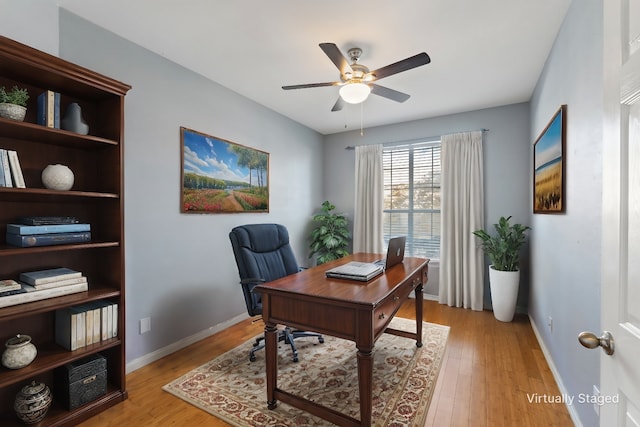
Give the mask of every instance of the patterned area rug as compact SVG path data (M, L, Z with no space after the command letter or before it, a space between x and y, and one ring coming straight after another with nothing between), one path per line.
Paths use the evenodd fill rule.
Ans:
M331 423L281 402L275 410L267 410L264 351L258 351L256 362L249 362L248 353L253 343L252 339L164 386L164 390L235 426L327 426ZM384 333L376 343L374 350L373 395L373 418L375 426L423 426L426 417L440 367L449 331L449 327L423 322L423 348L417 348L413 340ZM291 362L289 346L281 344L278 354L278 385L281 389L306 398L359 419L359 406L356 349L353 342L325 335L324 345L313 338L296 339L299 357L299 363ZM391 326L397 329L415 331L415 321L394 317Z

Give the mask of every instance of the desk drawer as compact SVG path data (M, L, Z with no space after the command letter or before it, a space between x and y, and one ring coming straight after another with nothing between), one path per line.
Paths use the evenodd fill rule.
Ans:
M385 328L401 305L403 304L410 294L420 283L421 272L417 272L406 281L382 302L373 312L373 321L375 334L376 336Z

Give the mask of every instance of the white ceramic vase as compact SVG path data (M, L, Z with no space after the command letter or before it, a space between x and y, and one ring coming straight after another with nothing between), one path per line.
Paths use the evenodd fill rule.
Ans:
M28 335L21 335L19 334L7 340L1 360L3 366L10 369L19 369L28 366L35 358L37 354L37 350L35 346L31 341L31 337Z
M53 164L47 166L43 171L41 177L44 186L49 189L66 191L72 189L74 182L74 173L65 165L57 164Z
M491 296L494 316L498 321L508 322L512 321L515 313L519 286L520 271L503 271L495 270L491 264L489 267L489 273Z

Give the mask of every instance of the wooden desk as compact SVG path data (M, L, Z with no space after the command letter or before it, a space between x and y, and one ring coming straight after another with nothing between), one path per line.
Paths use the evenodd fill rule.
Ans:
M265 323L266 353L267 401L268 409L275 409L279 400L339 425L348 426L371 426L373 355L374 344L383 332L415 339L418 347L422 347L422 289L427 280L428 259L416 258L405 258L402 264L392 267L382 275L368 282L360 282L325 278L325 270L350 261L370 262L380 258L380 254L354 254L336 261L324 264L275 281L256 286L253 291L262 293L263 319ZM361 420L356 419L282 390L277 387L277 324L290 326L299 329L313 331L353 341L358 349L357 354ZM409 296L415 290L416 304L416 334L392 329L387 327L397 310Z

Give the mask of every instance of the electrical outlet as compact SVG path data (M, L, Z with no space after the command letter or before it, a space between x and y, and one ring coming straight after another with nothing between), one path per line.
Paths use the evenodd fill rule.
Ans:
M550 332L553 332L553 318L550 316L549 315L547 324Z
M140 333L141 334L148 333L151 329L151 321L150 316L146 318L140 319L139 323Z

